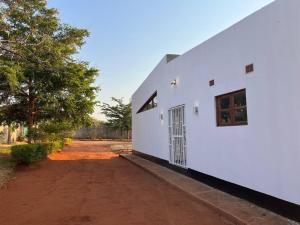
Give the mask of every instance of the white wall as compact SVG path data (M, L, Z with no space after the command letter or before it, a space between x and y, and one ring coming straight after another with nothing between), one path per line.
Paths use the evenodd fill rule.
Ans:
M133 145L135 150L168 160L169 155L168 142L168 109L178 105L185 104L187 139L187 147L188 167L206 174L256 190L300 205L300 61L300 0L278 0L273 3L204 43L168 63L163 59L133 96ZM246 88L248 117L248 126L216 127L215 96L238 90ZM136 114L138 110L156 90L158 94L158 107L142 113ZM245 65L254 63L255 69L254 73L245 75ZM192 108L197 102L199 106L199 114L195 115ZM177 77L178 81L177 87L171 87L170 82ZM215 86L209 88L208 81L215 78ZM164 121L159 119L161 111L164 113Z

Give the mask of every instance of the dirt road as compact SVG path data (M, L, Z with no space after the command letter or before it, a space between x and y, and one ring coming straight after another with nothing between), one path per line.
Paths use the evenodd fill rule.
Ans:
M15 180L9 183L7 189L0 190L0 225L224 225L232 224L216 212L202 204L195 201L187 195L170 186L139 168L109 151L110 142L74 142L71 146L66 148L64 152L51 155L49 159L35 164L27 168L18 169Z

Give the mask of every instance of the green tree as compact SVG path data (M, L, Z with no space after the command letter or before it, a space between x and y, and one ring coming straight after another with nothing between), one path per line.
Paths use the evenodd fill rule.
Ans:
M31 143L33 129L36 124L47 121L52 121L61 122L66 121L74 127L78 127L90 119L89 114L93 112L96 102L95 98L98 88L93 86L93 84L98 73L97 69L89 67L88 63L77 60L74 57L85 43L84 39L90 35L86 29L79 29L65 24L61 24L58 18L58 13L56 9L48 8L46 0L0 0L0 105L6 107L6 112L13 112L14 115L10 114L17 122L21 121L28 126L28 142ZM2 118L7 118L8 115Z
M113 104L109 104L105 103L102 104L101 107L103 113L106 117L107 118L107 122L106 124L110 127L114 129L119 129L121 132L126 131L128 135L131 130L131 103L125 104L122 99L112 98Z
M33 131L33 138L35 142L44 142L63 141L65 137L66 138L70 138L73 136L74 132L74 128L72 124L67 121L59 121L61 122L53 121L45 121L40 123L39 123L38 127L34 128Z

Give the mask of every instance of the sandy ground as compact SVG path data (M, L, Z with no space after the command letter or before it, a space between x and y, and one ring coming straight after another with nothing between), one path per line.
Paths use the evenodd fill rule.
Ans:
M0 225L197 225L226 225L233 224L213 210L194 200L184 193L172 187L136 166L110 152L109 142L74 142L71 146L66 148L64 152L51 155L49 159L17 170L16 179L10 182L7 188L0 190Z

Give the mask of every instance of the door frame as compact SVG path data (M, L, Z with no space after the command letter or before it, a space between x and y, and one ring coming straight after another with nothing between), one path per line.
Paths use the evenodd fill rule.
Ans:
M184 168L187 168L187 154L186 133L186 128L185 105L183 104L168 109L168 124L169 152L169 163L176 166ZM179 115L179 119L178 123L181 123L181 126L176 129L178 130L174 130L174 124L176 123L176 119L173 115L176 109L182 109L181 115ZM175 161L176 151L175 147L179 147L179 154L180 156ZM180 142L175 146L174 138L181 138L176 140ZM174 135L174 132L178 132L182 134L179 135ZM175 162L177 161L181 162L179 163Z

